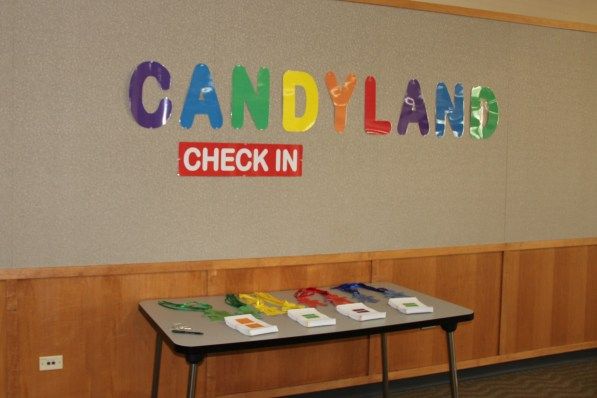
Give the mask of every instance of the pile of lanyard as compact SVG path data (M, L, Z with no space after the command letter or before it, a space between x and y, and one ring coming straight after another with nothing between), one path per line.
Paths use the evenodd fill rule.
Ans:
M237 309L237 314L249 314L253 315L258 318L262 318L262 313L252 306L247 304L243 302L234 294L227 294L225 298L225 302L229 305Z
M363 283L347 283L334 287L334 288L351 294L356 300L363 302L368 302L375 303L379 301L372 296L367 295L363 294L359 291L359 288L377 292L383 294L386 298L405 297L405 293L397 292L388 288L370 286Z
M198 302L199 301L192 301L184 303L175 303L167 301L158 301L158 304L164 307L171 309L185 311L191 311L200 312L211 320L214 321L220 321L224 319L224 317L233 315L226 311L214 310L210 304Z
M290 309L304 308L304 305L296 304L288 302L289 301L279 299L268 293L260 292L256 292L251 294L239 294L239 298L244 302L251 305L266 315L278 315L285 314Z
M286 300L282 300L268 293L260 292L255 292L251 294L227 294L224 302L237 309L233 315L227 311L213 309L212 305L196 301L191 301L183 303L175 303L167 301L158 301L158 304L169 309L200 312L212 321L221 321L227 316L245 314L251 314L261 319L261 314L270 315L276 315L285 314L288 310L309 307L326 306L329 302L334 306L353 303L346 298L315 287L298 289L293 295L300 304L292 303ZM375 297L360 293L359 288L377 292L389 298L400 297L406 297L404 293L381 287L376 287L360 283L346 283L332 288L350 293L357 301L374 303L379 301ZM323 302L312 297L316 295L322 296Z
M329 293L328 291L312 287L298 289L294 294L294 296L297 300L299 302L309 307L326 306L328 302L334 305L347 304L351 303L351 301L343 297ZM315 299L309 298L314 295L317 294L323 297L324 301L320 301Z

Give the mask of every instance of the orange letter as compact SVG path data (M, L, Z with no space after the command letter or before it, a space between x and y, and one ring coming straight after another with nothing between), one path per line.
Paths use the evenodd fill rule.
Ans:
M348 75L342 88L337 84L337 80L335 75L331 70L325 74L325 82L334 106L335 113L334 122L335 130L339 133L343 133L346 123L346 108L356 83L356 76L352 73Z

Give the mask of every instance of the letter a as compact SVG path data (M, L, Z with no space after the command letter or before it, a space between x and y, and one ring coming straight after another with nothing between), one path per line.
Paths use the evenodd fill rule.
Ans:
M408 124L413 123L418 123L421 135L426 135L429 130L429 125L426 110L419 83L416 79L414 79L409 81L407 88L407 92L403 102L402 108L397 127L398 133L402 135L406 134L407 130Z
M197 64L194 70L180 118L180 125L188 129L192 127L195 116L203 114L208 115L211 127L215 129L222 127L223 119L217 95L215 89L208 66L204 64Z

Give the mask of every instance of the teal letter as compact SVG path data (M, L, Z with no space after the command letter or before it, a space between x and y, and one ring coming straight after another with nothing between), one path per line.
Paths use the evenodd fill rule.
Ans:
M231 123L233 128L242 128L244 121L244 104L246 103L247 107L257 129L262 130L268 128L269 116L270 78L269 69L260 67L257 78L257 87L256 92L253 88L245 67L238 65L233 68L232 81L231 118Z
M197 64L194 70L179 121L181 126L188 129L192 126L196 114L204 114L208 115L210 122L212 128L216 129L223 126L222 115L218 99L209 69L206 64Z
M495 96L493 92L490 88L481 86L472 87L470 103L471 102L470 135L477 139L487 139L495 132L499 118L499 107Z
M446 115L448 118L450 126L455 137L459 138L462 136L464 128L464 108L463 85L459 83L455 85L455 91L454 102L453 104L447 88L443 81L437 84L436 93L436 115L435 128L437 137L441 137L444 136Z

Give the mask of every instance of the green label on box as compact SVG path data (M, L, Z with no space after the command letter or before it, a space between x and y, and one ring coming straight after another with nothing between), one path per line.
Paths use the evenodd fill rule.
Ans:
M315 318L319 318L319 316L315 314L304 314L303 317L310 319Z
M410 303L404 303L403 305L406 307L417 307L418 305L419 304L412 302L408 302Z

